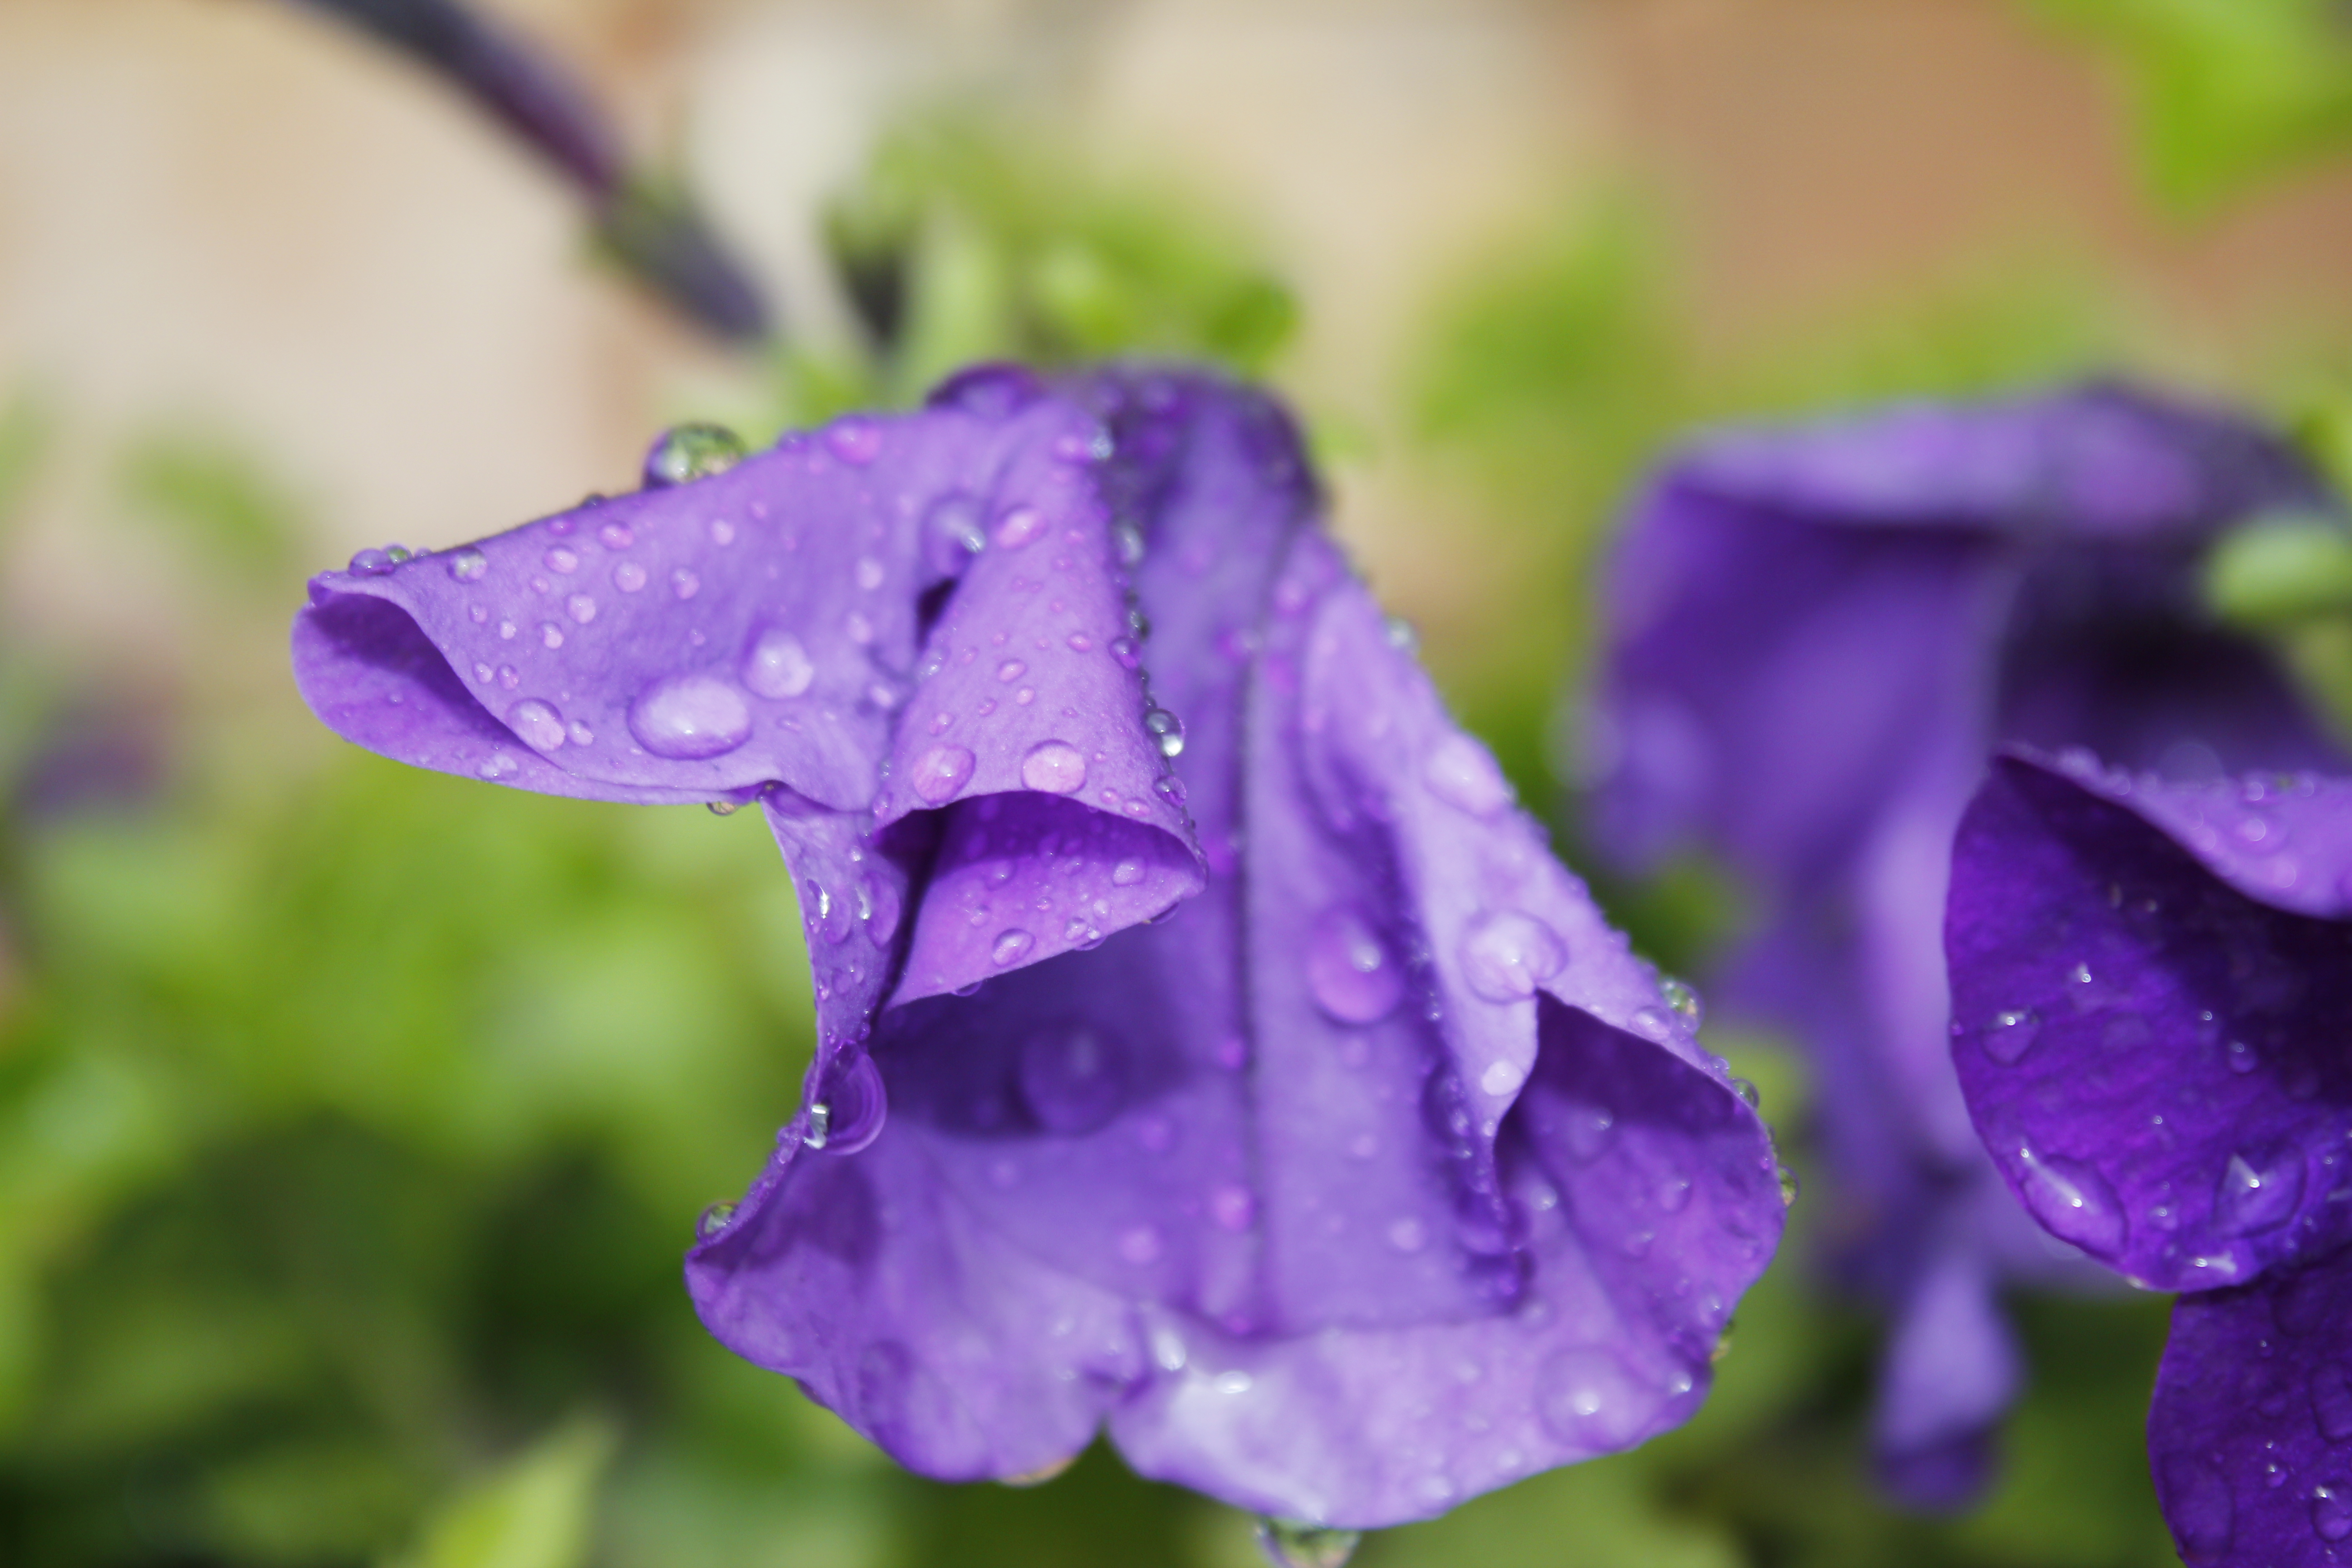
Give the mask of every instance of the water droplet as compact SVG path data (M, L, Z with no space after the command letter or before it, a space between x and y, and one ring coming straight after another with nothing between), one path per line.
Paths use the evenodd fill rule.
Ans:
M2339 1489L2320 1485L2314 1488L2311 1512L2313 1530L2322 1540L2330 1542L2341 1541L2352 1533L2352 1506L2348 1506Z
M1139 859L1128 858L1116 862L1112 871L1111 879L1115 886L1132 886L1140 881L1144 874L1144 868Z
M1371 1024L1390 1015L1402 999L1404 984L1402 968L1367 921L1353 909L1340 904L1326 910L1318 917L1307 943L1307 964L1309 989L1319 1006L1333 1018L1349 1024Z
M566 732L562 720L555 709L542 700L528 699L515 704L508 712L508 724L526 743L541 752L551 752L559 749L565 743Z
M635 544L635 534L627 525L617 521L604 523L599 530L599 538L607 548L615 551L626 549Z
M740 809L742 803L731 800L716 800L706 803L707 808L711 815L721 817L732 816Z
M563 646L565 638L562 628L551 622L542 623L541 629L542 646L550 649L559 648Z
M1016 1071L1022 1097L1041 1126L1056 1134L1074 1135L1093 1131L1111 1120L1125 1101L1124 1067L1111 1037L1088 1025L1076 1023L1051 1025L1027 1038L1020 1048Z
M671 574L671 582L675 596L681 600L692 599L698 591L700 584L698 574L688 568L681 567L674 570Z
M2028 1208L2052 1234L2105 1260L2119 1250L2126 1230L2124 1214L2105 1179L2088 1166L2063 1157L2044 1157L2021 1142L2016 1146L2020 1184Z
M1034 746L1024 755L1020 771L1023 784L1032 790L1066 795L1078 791L1086 783L1087 773L1087 758L1074 746L1061 740L1048 740Z
M945 744L931 748L913 763L908 782L915 794L928 805L939 805L955 795L970 779L975 765L974 752L961 745Z
M699 1238L708 1239L724 1232L733 1221L737 1205L730 1201L712 1204L703 1211L698 1221L697 1233Z
M586 746L593 743L594 733L588 725L575 719L568 724L568 734L572 744L579 746Z
M973 558L984 549L987 542L982 524L982 505L972 496L959 492L944 496L933 503L925 515L922 531L922 547L925 563L934 572L950 578L960 577Z
M713 423L688 423L666 430L649 448L643 468L642 483L647 488L663 488L720 473L735 466L745 455L745 445L733 432Z
M1479 1079L1480 1088L1490 1096L1501 1097L1512 1094L1523 1084L1528 1075L1526 1069L1516 1062L1508 1059L1496 1059L1486 1068Z
M1272 1568L1344 1568L1360 1542L1360 1531L1331 1529L1296 1520L1260 1518L1255 1526L1255 1543Z
M1074 651L1083 653L1090 651L1094 646L1092 638L1083 632L1072 632L1066 640L1066 646Z
M1112 525L1109 533L1118 562L1123 568L1131 569L1139 564L1146 552L1145 539L1141 531L1133 521L1123 519Z
M1742 1077L1734 1077L1729 1079L1730 1086L1742 1100L1752 1109L1760 1109L1761 1095L1758 1086L1751 1080Z
M614 568L612 574L612 581L621 592L634 594L643 589L647 581L647 574L643 566L634 562L623 562Z
M721 547L730 545L736 538L736 531L732 521L723 518L711 519L708 525L708 532L714 542Z
M1034 947L1034 936L1024 929L1012 928L1000 933L992 945L990 954L992 963L999 967L1014 964Z
M809 1131L804 1140L805 1146L841 1155L854 1154L869 1146L879 1135L887 1121L887 1100L883 1079L872 1058L862 1050L854 1050L835 1061L821 1082L809 1108Z
M1148 733L1152 736L1160 752L1164 758L1174 759L1183 752L1185 742L1185 732L1181 720L1173 713L1164 709L1155 707L1147 710L1142 717L1142 723Z
M2230 1550L2234 1535L2234 1500L2227 1480L2210 1464L2194 1453L2176 1453L2167 1456L2159 1467L2159 1496L2167 1520L2178 1536L2185 1556L2190 1560L2219 1557Z
M1255 1221L1257 1202L1248 1188L1230 1184L1215 1188L1209 1196L1209 1208L1212 1216L1220 1226L1229 1231L1239 1232L1247 1230Z
M585 625L593 621L597 614L597 605L591 596L584 595L573 595L567 599L566 609L572 619L580 624Z
M995 673L1000 682L1009 683L1019 679L1025 671L1027 667L1024 661L1017 659L1007 659L999 665Z
M485 554L479 549L467 545L449 553L446 558L446 568L451 577L461 582L473 582L481 579L487 572L488 563Z
M859 557L855 568L855 578L859 589L869 592L880 587L887 574L882 562L874 557Z
M823 438L826 447L844 463L858 467L868 465L881 453L884 431L877 422L865 416L850 415L836 420L825 428Z
M1031 542L1045 531L1047 524L1044 514L1034 507L1023 505L1012 508L998 519L992 532L992 537L997 547L1007 550L1018 549Z
M1980 1037L1985 1054L1997 1062L2006 1065L2016 1063L2025 1056L2037 1038L2042 1022L2037 1011L2030 1008L2003 1010L1994 1016L1990 1026Z
M1801 1186L1798 1174L1790 1168L1785 1165L1776 1165L1776 1179L1779 1192L1784 1207L1792 1206L1801 1194Z
M1509 784L1485 747L1469 736L1456 731L1433 749L1423 769L1423 784L1444 803L1480 818L1490 816L1511 804L1513 796Z
M577 570L579 563L579 555L570 548L559 545L550 549L544 553L543 562L549 569L560 574L570 574Z
M1419 642L1418 633L1412 623L1402 616L1387 616L1383 622L1384 639L1391 648L1409 653L1417 649Z
M1668 975L1660 979L1660 990L1670 1010L1690 1029L1696 1030L1704 1020L1704 1003L1696 989L1683 980Z
M741 669L743 684L758 696L779 700L797 697L810 689L817 670L801 641L792 632L776 626L763 630L745 656Z
M2290 1142L2256 1154L2252 1159L2233 1151L2216 1186L2212 1217L2217 1229L2226 1236L2245 1236L2272 1228L2293 1217L2302 1199L2305 1184L2305 1164L2300 1149Z
M391 552L382 549L369 548L359 551L350 560L347 571L355 575L372 576L388 574L397 563Z
M1560 1351L1538 1370L1535 1389L1538 1418L1559 1439L1594 1452L1620 1449L1641 1433L1653 1411L1652 1393L1633 1379L1615 1352L1597 1345Z
M732 685L705 673L668 677L647 687L632 705L627 717L628 727L640 743L656 755L678 760L698 760L716 756L740 747L751 734L751 717L742 694Z
M1557 973L1567 963L1567 948L1548 925L1517 910L1481 913L1467 925L1460 946L1460 962L1468 985L1475 994L1490 1002L1511 1003L1533 996L1540 983Z
M1140 662L1140 644L1135 637L1122 635L1112 639L1108 646L1108 650L1115 660L1124 668L1131 670L1137 668Z
M505 689L513 690L519 687L520 680L520 671L513 665L501 665L497 671L497 678L499 685Z
M1635 1010L1628 1021L1634 1031L1654 1040L1665 1040L1675 1033L1667 1011L1654 1006L1645 1005Z
M2323 1436L2332 1443L2342 1443L2352 1438L2352 1375L2339 1362L2322 1362L2309 1375L2308 1387L2315 1426Z
M1017 1489L1027 1489L1044 1485L1067 1471L1076 1461L1077 1455L1071 1455L1030 1470L998 1478L1000 1484Z

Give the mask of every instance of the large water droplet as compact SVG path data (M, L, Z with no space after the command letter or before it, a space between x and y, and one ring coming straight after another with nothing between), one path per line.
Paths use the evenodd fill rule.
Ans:
M478 549L469 545L450 552L446 558L446 568L452 578L461 582L478 581L486 574L488 563L485 554Z
M2229 1551L2234 1539L2234 1501L2228 1481L2205 1459L2194 1453L2176 1453L2167 1456L2159 1465L2160 1498L2168 1521L2178 1536L2185 1557L2190 1562L2219 1557Z
M1124 1068L1112 1037L1087 1023L1051 1025L1024 1040L1018 1056L1017 1073L1021 1093L1039 1124L1051 1132L1067 1135L1088 1133L1109 1121L1124 1102L1126 1092Z
M807 1147L842 1155L856 1153L870 1145L882 1131L887 1114L887 1092L878 1068L866 1052L857 1049L836 1060L820 1083L809 1109L809 1131L803 1142Z
M621 592L633 594L641 591L647 582L647 574L643 566L634 562L623 562L613 570L612 578L615 585Z
M1002 931L991 945L990 961L998 967L1005 967L1017 963L1034 949L1035 939L1027 930L1012 928Z
M1461 942L1460 960L1467 984L1475 994L1489 1002L1508 1003L1532 997L1541 982L1554 975L1565 965L1568 956L1566 946L1548 925L1517 910L1482 912L1470 922Z
M698 1220L697 1232L698 1237L707 1239L723 1233L732 1222L738 1205L730 1202L714 1203L705 1209Z
M1144 727L1163 757L1172 759L1180 755L1184 749L1185 735L1182 722L1173 712L1155 707L1147 710L1141 718Z
M949 578L960 577L971 563L986 546L982 503L971 495L956 491L935 501L925 514L921 535L924 561L932 571Z
M970 779L975 765L974 752L965 747L950 743L933 747L918 759L910 770L908 784L919 798L935 806L953 797Z
M1066 795L1083 788L1088 770L1085 755L1066 742L1049 740L1034 746L1024 756L1021 767L1022 782L1031 790Z
M2216 1186L2212 1222L2222 1235L2244 1236L2273 1228L2291 1218L2300 1204L2305 1184L2305 1164L2300 1148L2289 1142L2252 1156L2232 1152Z
M861 467L869 464L881 453L884 431L878 422L863 415L850 415L838 419L825 428L823 438L826 447L845 464Z
M551 752L560 749L566 740L565 725L559 712L547 702L537 699L528 699L514 704L508 712L508 722L519 737L540 752Z
M1141 655L1140 644L1135 637L1123 635L1111 639L1108 646L1108 651L1121 667L1132 670L1139 666Z
M1028 1489L1041 1486L1055 1479L1068 1470L1076 1461L1077 1455L1071 1455L1029 1470L998 1478L999 1484L1017 1489Z
M2019 1180L2027 1207L2052 1234L2103 1259L2110 1259L2120 1247L2126 1232L2126 1217L2108 1182L2091 1167L2063 1157L2044 1157L2022 1143L2018 1145Z
M1009 550L1024 547L1046 531L1047 523L1044 514L1034 507L1020 505L1008 510L998 519L992 532L992 538L999 548Z
M1660 991L1669 1008L1690 1029L1696 1030L1704 1021L1704 1002L1695 988L1681 979L1667 974L1660 979Z
M1361 1540L1360 1531L1331 1529L1295 1520L1261 1518L1255 1527L1255 1542L1272 1568L1344 1568Z
M643 484L648 488L667 487L720 473L735 466L745 456L745 445L732 431L713 423L688 423L666 430L649 448L643 468Z
M2042 1018L2033 1008L2003 1010L1995 1015L1990 1026L1981 1035L1982 1047L1987 1056L2004 1065L2014 1064L2024 1057L2034 1043L2042 1026Z
M751 733L751 716L742 694L733 685L705 673L668 677L646 688L631 707L627 721L631 731L646 750L661 757L694 761L719 755L741 746Z
M1653 1413L1653 1394L1630 1374L1616 1352L1602 1347L1588 1346L1562 1351L1545 1363L1538 1373L1535 1393L1539 1420L1560 1440L1596 1452L1620 1449L1640 1434Z
M773 700L795 698L809 689L817 670L800 638L782 627L773 626L761 632L745 656L741 669L743 684L758 696Z
M2320 1485L2314 1488L2311 1508L2312 1528L2324 1542L2336 1542L2352 1534L2352 1505L2348 1505L2341 1489Z
M1139 859L1132 858L1125 858L1117 862L1112 870L1111 880L1115 886L1131 886L1139 882L1144 875L1144 868Z
M1326 1013L1343 1023L1369 1024L1389 1016L1402 999L1404 985L1402 967L1364 917L1348 905L1328 908L1318 918L1309 937L1307 952L1307 981L1314 998Z
M1511 805L1512 792L1506 778L1485 747L1469 736L1456 731L1433 748L1423 768L1423 784L1442 801L1474 816L1487 817Z
M2329 1361L2321 1363L2309 1375L2308 1387L2315 1426L2322 1436L2334 1444L2352 1439L2352 1375L2342 1363Z

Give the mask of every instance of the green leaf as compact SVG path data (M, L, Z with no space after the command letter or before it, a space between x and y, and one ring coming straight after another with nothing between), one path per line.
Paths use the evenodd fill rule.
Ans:
M584 1416L570 1422L444 1506L427 1528L418 1552L400 1561L396 1568L578 1568L588 1560L597 1490L619 1445L617 1431L608 1420Z

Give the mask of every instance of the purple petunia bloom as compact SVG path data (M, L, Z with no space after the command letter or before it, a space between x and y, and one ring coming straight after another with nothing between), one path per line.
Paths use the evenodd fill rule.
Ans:
M1813 1061L1839 1276L1892 1310L1874 1426L1882 1475L1897 1496L1928 1507L1966 1502L1990 1475L1992 1436L2019 1381L2018 1352L1995 1295L2002 1282L2097 1284L2100 1275L2051 1248L1991 1177L1949 1068L1940 930L1952 831L1996 742L2090 746L2120 763L2191 777L2253 767L2340 766L2267 653L2202 613L2200 562L2216 535L2254 511L2333 505L2315 474L2280 442L2241 420L2117 387L1972 406L1920 405L1794 431L1733 433L1702 442L1673 459L1640 502L1616 558L1607 605L1612 623L1595 725L1597 840L1634 867L1689 847L1719 856L1753 896L1754 929L1714 978L1722 1011L1790 1031Z
M2352 1063L2342 1044L2352 1001L2352 780L2284 773L2192 784L2101 769L2084 753L2055 764L2032 753L2002 757L1966 814L1956 842L1948 926L1958 1076L1986 1146L2010 1185L2050 1232L2145 1287L2179 1291L2147 1421L2158 1499L2188 1563L2267 1568L2352 1562Z
M1767 1131L1524 815L1486 750L1460 731L1318 522L1318 497L1289 420L1265 397L1188 374L1109 371L1052 384L999 367L958 376L915 416L850 417L704 478L587 505L468 547L406 561L376 552L315 581L293 638L305 698L342 735L400 760L541 791L617 801L759 803L797 880L815 975L820 1039L803 1108L741 1205L709 1215L686 1268L703 1321L741 1355L787 1374L912 1468L947 1479L1048 1473L1106 1427L1136 1468L1268 1513L1351 1529L1427 1516L1532 1471L1638 1444L1696 1409L1724 1322L1776 1245L1783 1209Z

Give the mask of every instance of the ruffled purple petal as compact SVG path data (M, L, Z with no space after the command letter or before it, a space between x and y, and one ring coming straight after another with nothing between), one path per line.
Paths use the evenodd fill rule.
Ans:
M2278 780L2193 786L2015 756L2000 757L1958 833L1947 931L1954 997L1954 1056L1973 1117L2004 1177L2047 1229L2136 1280L2161 1289L2211 1289L2352 1239L2344 1163L2352 1127L2352 1068L2336 1046L2352 995L2352 781Z
M2254 1568L2352 1562L2352 1253L2338 1251L2272 1272L2255 1284L2183 1296L2177 1302L2148 1417L2150 1458L2159 1500L2183 1559L2196 1568Z
M1425 1516L1528 1471L1633 1444L1689 1414L1722 1322L1777 1239L1782 1209L1765 1132L1514 805L1491 757L1457 730L1310 519L1313 496L1287 423L1261 398L1149 374L1087 387L1117 441L1103 484L1142 553L1134 582L1152 637L1136 651L1181 741L1174 779L1211 869L1207 889L1156 924L1075 933L1069 952L987 978L967 997L914 984L881 1017L871 1048L892 1105L888 1124L862 1153L786 1145L731 1224L691 1255L688 1281L713 1332L752 1360L792 1374L911 1465L943 1475L1017 1474L1075 1450L1102 1417L1137 1468L1252 1507L1354 1527ZM875 1221L855 1248L820 1244L819 1188L873 1192ZM1119 860L1110 885L1141 886L1152 870ZM932 889L921 918L956 911Z

